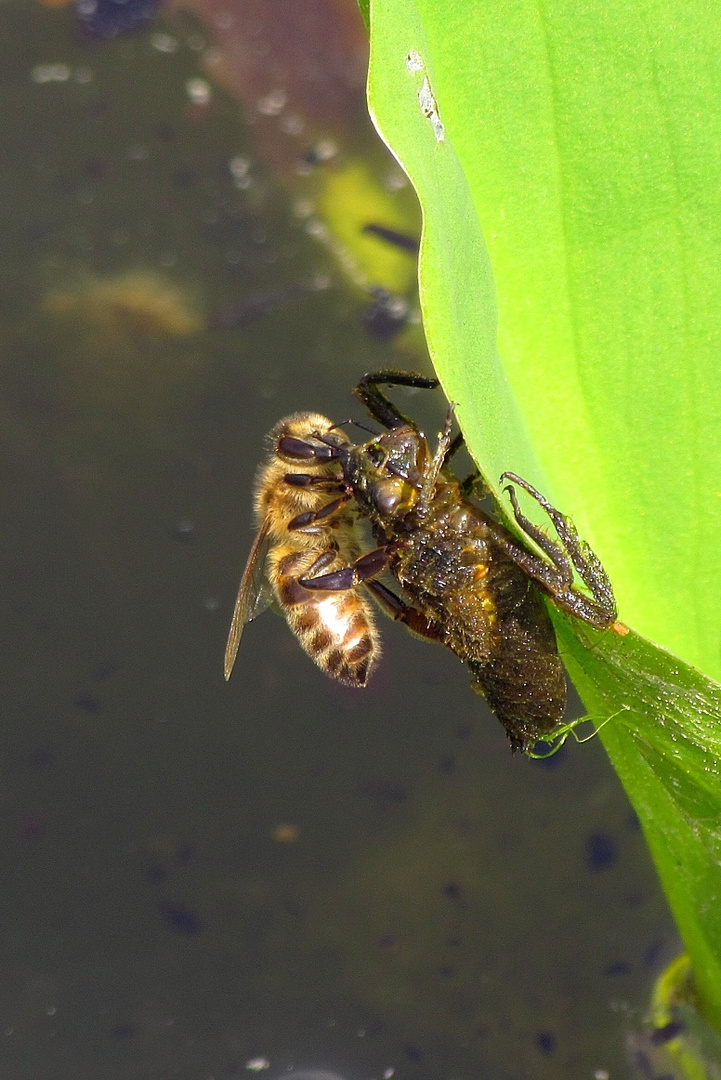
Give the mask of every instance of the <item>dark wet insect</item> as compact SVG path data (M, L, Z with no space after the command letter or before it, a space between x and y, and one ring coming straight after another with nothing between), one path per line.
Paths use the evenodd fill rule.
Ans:
M382 385L436 388L438 381L410 373L385 371L363 376L354 393L387 431L357 446L336 431L317 432L311 440L278 440L285 460L336 463L345 484L345 492L371 524L377 547L344 567L298 579L304 589L329 594L357 589L362 583L386 613L418 636L447 645L470 669L473 689L484 696L506 730L513 749L530 752L537 741L554 737L566 708L567 686L553 628L543 597L599 630L616 627L616 606L611 584L598 558L578 535L572 523L526 481L511 472L504 475L517 528L543 552L539 555L472 500L471 492L478 489L477 476L460 483L450 470L449 461L462 444L462 436L451 437L452 408L434 452L424 434L383 394ZM547 513L558 537L554 540L522 513L513 485L523 488ZM294 484L317 484L312 471L294 475ZM390 589L377 578L387 569L400 590ZM318 520L327 520L328 508L317 510ZM574 570L584 587L574 584Z

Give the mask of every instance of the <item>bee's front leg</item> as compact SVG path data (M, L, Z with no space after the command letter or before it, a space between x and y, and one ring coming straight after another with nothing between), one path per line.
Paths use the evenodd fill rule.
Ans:
M331 573L312 578L305 577L300 579L300 583L305 589L324 591L342 591L356 587L364 581L381 573L386 567L388 560L388 551L386 547L381 547L370 552L358 559L352 565Z

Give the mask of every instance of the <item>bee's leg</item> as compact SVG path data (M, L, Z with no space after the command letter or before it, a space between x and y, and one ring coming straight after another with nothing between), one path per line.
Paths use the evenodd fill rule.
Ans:
M352 498L351 494L346 493L327 504L318 511L307 511L299 514L288 523L287 527L289 531L303 530L317 522L333 515L345 506Z
M404 623L413 634L419 637L436 642L442 640L442 629L440 625L426 616L419 610L407 604L383 584L374 580L366 580L365 585L386 615L395 621Z
M330 461L338 457L338 447L330 443L313 442L293 436L286 435L279 438L275 447L276 452L299 462L313 462Z
M415 426L386 396L379 388L380 385L397 385L431 389L435 389L439 384L438 379L425 377L420 374L388 370L365 374L354 389L355 396L363 403L374 418L390 430L406 426Z
M328 549L319 556L307 570L307 575L312 576L318 575L328 566L335 561L338 556L338 547L333 541Z
M552 565L515 543L512 537L503 546L514 561L541 585L558 606L600 629L616 626L617 609L611 583L600 561L587 543L580 538L571 520L550 504L546 498L525 480L513 473L504 473L500 480L510 479L530 494L548 514L554 526L560 542L555 542L521 512L513 486L507 487L517 524L541 549L551 561ZM573 585L573 566L591 595L585 594Z
M328 574L312 578L304 577L298 580L305 589L325 591L342 591L353 588L369 578L376 576L384 570L388 561L388 551L386 547L382 547L373 550L360 558L350 566Z
M345 488L345 482L341 477L333 476L326 476L314 474L296 473L289 473L284 476L284 482L290 486L297 487L324 487L329 490L334 490L343 491Z

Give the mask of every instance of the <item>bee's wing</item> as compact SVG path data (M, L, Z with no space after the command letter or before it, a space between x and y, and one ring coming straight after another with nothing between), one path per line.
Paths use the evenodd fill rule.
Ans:
M267 607L272 598L271 590L264 574L264 567L269 545L269 518L265 518L256 536L243 572L236 600L224 656L224 679L229 680L235 662L245 624L250 621Z

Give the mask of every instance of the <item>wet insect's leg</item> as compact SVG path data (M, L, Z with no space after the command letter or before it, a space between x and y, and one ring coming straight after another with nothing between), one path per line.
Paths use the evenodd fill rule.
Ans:
M327 504L318 511L307 511L299 514L290 521L287 527L289 531L293 531L305 529L317 522L331 516L344 507L350 500L353 497L347 493Z
M380 385L397 385L433 389L439 385L438 380L434 378L428 378L415 373L402 372L390 370L384 370L379 372L369 373L363 376L355 388L354 393L376 420L390 430L405 426L414 426L412 422L393 404L379 388Z
M462 432L459 431L453 439L447 449L443 460L442 467L444 468L448 466L453 457L465 444L465 440Z
M600 561L587 543L580 538L572 521L550 504L546 498L525 480L512 473L504 473L501 479L509 479L516 483L529 493L549 515L565 551L582 579L594 595L597 590L610 589L610 583ZM509 488L517 521L521 524L516 508L515 493ZM545 534L540 534L550 547L558 552L558 546L549 541ZM541 547L553 558L553 552L540 543Z
M617 610L611 583L600 561L587 543L580 538L571 520L551 505L545 497L526 481L513 473L504 473L501 479L509 479L527 491L550 516L561 543L556 543L522 514L512 487L508 488L516 520L520 528L538 544L554 565L548 564L528 550L519 547L511 537L501 544L514 561L541 585L558 606L601 630L615 625ZM591 596L582 592L572 584L572 564Z
M376 576L385 569L388 559L388 551L385 546L374 550L361 557L352 565L331 573L314 578L304 577L300 579L300 584L307 589L323 591L343 591L355 587L369 578Z
M447 458L448 453L453 441L450 436L456 405L452 402L447 412L443 430L440 434L438 445L431 463L423 479L423 484L418 500L419 510L427 508L433 497L436 484L439 475Z
M514 488L510 485L504 489L509 495L516 522L523 532L531 538L551 560L559 572L561 585L571 585L573 578L571 562L566 551L550 538L545 532L522 513ZM505 479L515 474L503 473L501 480Z
M380 582L373 580L367 580L365 585L384 612L395 621L404 623L411 632L415 635L434 642L442 641L442 629L440 625L427 617L419 610L407 604L393 592Z
M461 493L464 498L468 498L472 495L479 499L483 499L490 494L490 490L477 468L475 469L460 482Z
M473 494L480 498L486 497L490 491L477 468L475 468L459 483L463 497L468 497ZM462 432L458 432L451 442L445 454L442 465L442 471L448 468L453 457L465 444L465 439Z
M488 495L490 491L477 468L474 468L459 484L464 499L474 495L479 498L483 498ZM453 457L465 444L465 439L463 433L459 431L451 442L445 454L442 466L442 472L448 468Z

